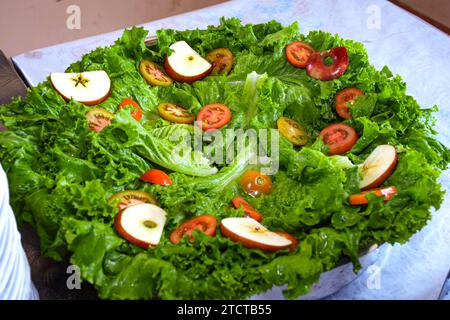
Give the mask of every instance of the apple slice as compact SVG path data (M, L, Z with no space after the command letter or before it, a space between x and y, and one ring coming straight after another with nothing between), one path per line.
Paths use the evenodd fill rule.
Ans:
M286 248L292 245L292 241L280 235L270 231L254 219L246 217L234 217L230 218L226 218L221 221L220 230L223 235L234 241L242 243L245 247L261 249L267 251L275 251Z
M378 145L367 158L364 162L361 167L362 173L362 179L360 182L360 189L369 189L377 187L383 183L392 173L397 163L398 159L396 149L391 145Z
M127 207L116 216L114 225L117 231L123 238L136 245L145 249L159 244L160 240L166 220L166 212L161 208L153 204L143 203Z
M74 73L50 73L50 79L53 86L64 99L69 100L72 98L79 102L89 106L96 105L105 100L109 95L111 84L108 74L104 71L88 71L90 72Z
M164 59L164 67L168 75L177 81L191 83L195 81L200 80L207 76L212 71L212 65L194 50L184 41L179 41L174 43L169 48L174 51Z

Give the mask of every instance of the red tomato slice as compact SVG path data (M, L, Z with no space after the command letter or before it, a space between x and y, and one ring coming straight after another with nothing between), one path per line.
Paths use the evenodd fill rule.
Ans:
M156 169L150 169L141 176L140 179L154 184L158 184L162 186L167 186L172 185L172 182L170 178L164 171Z
M350 150L356 142L358 138L358 135L355 130L351 127L345 124L339 123L328 126L321 131L319 135L323 137L323 141L329 148L329 154L331 155L342 154Z
M349 199L349 203L352 205L363 205L368 203L368 201L365 196L368 193L372 192L377 196L384 196L384 201L387 201L391 199L397 192L397 188L394 186L388 186L390 187L383 188L379 188L365 191L359 194L355 194L350 196Z
M133 100L129 98L125 98L121 103L119 107L119 109L123 109L126 106L131 105L133 108L133 112L132 110L131 114L138 122L142 117L142 111L138 104Z
M298 41L294 41L286 46L285 53L287 59L289 63L296 67L305 68L307 64L310 57L316 51L312 47L305 43Z
M190 242L194 241L194 237L192 236L192 232L197 229L209 236L214 236L216 231L217 221L215 217L211 215L203 215L196 217L187 221L183 223L177 228L173 230L170 236L170 241L174 244L178 244L184 236L188 236Z
M288 247L290 251L294 251L297 247L298 245L298 241L295 237L290 234L285 232L277 231L275 233L291 241L293 243Z
M100 108L92 108L86 113L86 117L88 124L89 129L94 130L92 131L98 132L102 131L104 128L110 124L112 119L114 115L110 112L104 109Z
M353 87L349 87L342 90L336 95L335 100L336 111L338 115L342 118L346 119L350 119L353 117L352 116L349 112L349 108L347 107L347 103L353 104L356 96L363 96L364 92L358 89Z
M335 79L341 76L346 70L348 66L348 58L347 51L345 47L336 47L330 50L322 52L317 52L311 55L306 68L308 75L316 79L321 80L330 80ZM329 65L325 65L324 59L328 57L332 58L333 62Z
M199 127L205 131L216 129L220 128L227 124L231 119L231 111L226 105L222 104L209 104L202 108L197 116L197 122Z
M241 186L244 192L251 196L256 197L262 194L269 194L272 189L272 183L270 177L258 171L250 170L245 172L241 180Z
M262 215L255 209L245 200L241 197L237 196L232 199L232 203L236 209L242 208L247 215L252 218L259 222L261 222L263 219Z
M116 193L108 199L108 203L113 204L118 198L120 201L117 206L119 209L121 211L130 206L138 204L146 203L157 204L156 199L151 195L144 191L138 190L127 190Z

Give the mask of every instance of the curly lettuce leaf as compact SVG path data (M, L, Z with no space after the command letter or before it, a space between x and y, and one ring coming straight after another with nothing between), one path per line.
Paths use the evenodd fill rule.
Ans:
M147 32L141 28L128 29L112 46L96 49L68 68L72 72L102 69L110 75L112 86L109 97L98 106L116 114L112 124L99 133L89 131L84 114L90 109L74 101L65 102L48 81L28 90L27 98L13 100L10 104L0 106L0 120L10 130L0 133L0 158L9 178L12 204L18 218L33 224L39 233L42 253L55 259L62 259L69 255L72 263L80 266L83 279L95 284L101 298L124 299L241 299L268 290L274 285L286 286L284 293L289 299L308 292L322 272L334 267L347 256L358 270L358 252L375 242L404 243L430 219L432 207L438 209L444 193L438 181L441 171L447 168L450 158L449 148L436 140L433 114L438 108L423 109L406 91L406 84L386 67L379 71L370 65L363 45L322 31L299 34L297 24L284 27L275 21L254 25L244 25L233 17L205 30L159 30L157 44L147 47L144 42ZM160 102L182 103L195 115L206 103L223 103L232 110L232 121L221 129L273 129L278 118L283 115L294 119L306 128L311 137L310 143L297 149L281 136L279 143L279 155L268 153L272 161L279 159L279 172L272 176L273 192L255 199L243 193L238 181L243 172L255 166L249 160L256 155L249 152L233 155L235 160L224 163L213 162L207 151L213 144L204 142L201 149L194 152L189 142L182 150L188 157L176 158L176 148L184 133L192 133L192 127L170 123L161 119L155 109ZM230 200L237 195L242 196L263 214L265 224L273 230L290 232L301 241L294 253L287 250L270 253L246 248L217 233L213 238L196 231L194 243L184 239L175 246L168 241L171 231L184 221L200 214L214 214L219 221L225 217L242 216L244 211L230 207ZM175 84L169 87L150 87L138 72L139 61L144 58L160 63L169 52L170 43L184 39L202 55L218 47L229 47L236 58L230 75L208 77L192 84ZM107 198L122 190L143 190L153 194L167 213L167 219L160 245L145 251L123 239L114 231L113 222L118 210L107 203ZM368 195L368 206L349 206L348 195L360 192L358 165L380 143L394 144L399 152L399 165L384 185L395 185L399 193L387 202L374 195ZM347 48L350 64L344 75L331 81L318 81L307 76L305 70L293 67L284 58L284 46L294 40L306 41L317 50L327 50L340 44ZM350 110L354 119L344 121L356 129L360 139L346 156L327 156L328 149L317 135L326 125L340 121L334 113L334 97L339 90L352 86L362 89L367 95L357 98ZM138 177L149 168L165 168L174 182L166 187L141 182ZM137 101L144 113L140 123L131 117L129 107L118 112L118 105L126 96ZM223 146L227 156L233 149Z

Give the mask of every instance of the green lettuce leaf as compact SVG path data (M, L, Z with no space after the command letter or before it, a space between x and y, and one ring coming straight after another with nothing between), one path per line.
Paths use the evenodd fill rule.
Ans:
M422 108L413 97L407 95L405 82L386 67L378 71L370 64L363 44L321 31L300 34L297 23L284 27L276 21L244 25L236 18L222 19L219 26L211 26L204 30L158 30L158 43L145 47L146 30L134 27L128 30L111 46L96 49L72 64L66 71L105 70L112 80L110 96L97 106L115 114L112 123L99 133L89 130L85 114L91 108L74 101L65 101L53 88L48 80L28 90L27 97L13 99L10 104L0 106L0 120L9 130L0 132L0 160L8 176L12 205L19 222L30 222L39 233L42 254L58 260L67 258L80 267L83 279L95 285L102 299L242 299L270 289L275 285L285 286L284 295L290 299L307 293L323 272L332 269L346 258L351 260L356 271L360 267L358 259L360 252L375 243L404 243L431 218L430 208L439 209L444 193L437 179L450 161L450 150L436 139L433 114L438 107ZM195 242L184 238L176 246L169 241L170 233L187 219L204 214L213 214L217 219L244 216L243 209L233 209L230 202L234 196L242 196L264 216L263 223L271 230L289 232L300 241L295 251L283 250L272 253L247 248L223 236L218 229L214 238L194 230ZM144 58L162 64L172 42L185 40L203 56L216 47L227 47L234 53L234 65L229 75L209 76L192 84L177 83L168 87L150 87L139 73L139 61ZM114 220L119 210L106 201L115 193L124 190L142 190L151 193L167 213L167 220L159 246L144 250L123 239L114 229ZM370 193L367 206L350 206L348 196L359 192L360 176L358 166L376 146L384 143L394 144L399 154L398 166L383 186L395 185L399 192L388 202ZM349 67L339 79L320 81L309 77L304 69L292 67L284 57L284 46L294 40L304 41L319 51L345 45L349 56ZM205 104L224 103L230 108L233 119L208 141L196 141L197 127L181 124L173 124L161 119L156 109L160 102L180 103L196 115ZM335 94L346 87L356 87L366 92L349 108L353 118L343 122L355 128L360 138L349 153L339 156L328 156L329 149L317 135L327 125L341 121L334 112ZM255 198L243 193L239 179L248 169L262 170L265 161L279 169L271 174L272 193ZM311 138L305 146L297 148L274 131L279 116L292 117L306 129ZM257 137L258 152L250 142L239 150L236 135L229 141L219 139L230 129L267 130L267 135ZM165 187L140 181L139 177L151 167L166 170L174 184ZM140 106L144 115L138 123L130 114L131 108L117 109L123 98L133 98Z

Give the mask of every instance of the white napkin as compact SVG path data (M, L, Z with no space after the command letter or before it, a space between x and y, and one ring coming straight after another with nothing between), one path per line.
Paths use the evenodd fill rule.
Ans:
M5 173L0 163L0 300L16 300L39 299L38 294L31 280L30 269L25 253L21 244L21 237L18 231L14 215L9 203L9 194L7 178Z

